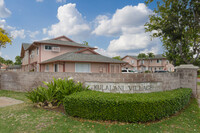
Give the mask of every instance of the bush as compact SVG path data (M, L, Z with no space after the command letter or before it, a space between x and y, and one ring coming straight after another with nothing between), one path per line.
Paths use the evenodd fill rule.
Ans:
M200 68L197 72L198 77L200 77Z
M51 83L45 82L42 83L47 86L47 88L43 87L40 86L27 93L27 98L31 100L34 103L38 103L40 102L44 104L44 105L48 105L50 106L54 105L58 105L62 103L65 96L72 94L76 92L79 92L87 89L81 84L83 83L78 82L76 83L72 78L64 79L57 79L53 78L53 81L49 82Z
M144 122L162 119L163 117L167 117L175 113L180 110L186 105L188 104L191 94L191 89L183 88L169 91L149 93L122 94L116 93L106 93L94 91L85 91L74 94L67 96L64 100L64 104L65 110L67 114L76 117L80 117L95 120L110 120L114 121L135 122Z

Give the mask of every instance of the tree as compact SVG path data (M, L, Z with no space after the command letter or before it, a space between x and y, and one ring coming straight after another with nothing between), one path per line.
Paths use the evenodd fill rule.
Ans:
M5 59L2 57L0 57L0 64L4 64L5 63Z
M148 53L147 54L148 58L152 58L155 57L154 53L150 52Z
M22 60L20 56L16 56L15 58L15 62L14 65L21 65L22 64Z
M13 61L11 60L5 60L5 64L8 65L13 65Z
M83 41L83 45L88 46L89 46L87 41Z
M11 44L12 43L11 38L9 35L4 29L0 28L0 47L6 47L6 44L9 43Z
M199 60L200 48L200 4L199 0L160 0L157 5L157 9L154 10L154 14L149 16L149 21L145 25L146 32L152 32L152 37L159 37L162 41L165 52L164 54L175 66L183 63L186 64L194 64ZM146 3L148 5L154 0L147 0Z
M121 57L119 56L116 56L111 58L115 59L120 60L121 60Z
M137 57L140 59L146 59L147 57L148 56L144 53L140 53L140 55L139 53Z

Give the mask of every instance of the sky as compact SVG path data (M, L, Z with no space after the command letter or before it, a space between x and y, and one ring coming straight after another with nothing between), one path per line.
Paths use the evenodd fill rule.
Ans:
M101 54L109 57L131 55L136 55L140 53L145 53L152 52L155 54L162 54L163 52L162 44L159 39L153 39L150 37L150 33L145 33L144 24L149 21L148 16L152 14L155 7L156 9L156 4L152 2L148 7L144 4L144 0L0 0L0 27L6 30L13 38L12 45L8 44L6 48L0 48L0 55L6 59L10 59L14 61L15 57L20 54L22 43L31 43L35 41L49 39L64 35L79 43L83 43L83 41L87 41L90 46L98 48L96 51Z

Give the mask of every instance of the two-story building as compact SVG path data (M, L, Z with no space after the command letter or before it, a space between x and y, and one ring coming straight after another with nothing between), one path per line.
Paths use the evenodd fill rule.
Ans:
M99 53L95 52L95 48L78 43L77 43L70 39L64 36L59 37L47 40L37 41L34 42L30 44L28 43L22 43L21 53L22 63L22 71L26 71L47 72L78 72L99 73L121 73L121 69L124 64L126 64L126 62L121 61L104 56L100 55Z
M126 68L130 69L132 70L141 72L148 71L154 72L158 70L163 70L167 71L172 72L174 71L174 67L166 58L161 55L154 55L156 56L151 58L147 58L141 59L137 58L137 56L132 56L128 55L124 57L123 56L122 61L128 62L126 63L130 63L123 68Z

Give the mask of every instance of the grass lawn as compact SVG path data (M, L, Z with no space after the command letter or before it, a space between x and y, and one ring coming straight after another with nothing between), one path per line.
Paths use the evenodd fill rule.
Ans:
M197 82L198 85L200 85L200 82Z
M126 132L136 132L140 133L142 132L146 133L153 132L151 133L160 132L172 132L170 133L179 132L200 132L200 109L196 99L191 99L190 105L189 105L177 115L169 118L167 118L161 121L150 123L125 123L111 122L113 123L107 122L97 122L75 118L69 117L62 113L54 111L48 111L44 109L35 108L31 102L27 100L24 93L19 93L10 91L6 91L0 90L0 96L6 96L26 101L25 103L18 105L9 106L9 107L0 108L0 133L24 132L46 132L50 133L74 132L86 133L90 132L95 133L95 132L100 133L110 132L113 133L117 132L121 133Z
M200 78L200 75L197 75L198 78Z

